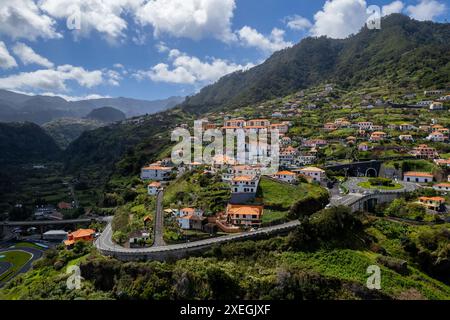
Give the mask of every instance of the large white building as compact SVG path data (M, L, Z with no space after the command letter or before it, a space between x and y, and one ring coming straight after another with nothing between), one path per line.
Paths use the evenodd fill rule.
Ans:
M164 167L160 165L152 164L152 165L145 167L144 166L141 170L141 179L146 180L165 181L170 179L173 168L171 167Z
M315 167L306 167L301 169L295 170L299 173L305 176L310 178L312 181L319 182L319 183L323 181L326 178L325 171L319 168Z
M231 185L231 189L232 193L245 193L256 194L258 185L259 183L259 176L243 175L241 176L237 176L232 179Z
M404 175L404 179L402 179L406 182L425 183L429 183L433 181L433 174L424 172L406 172Z

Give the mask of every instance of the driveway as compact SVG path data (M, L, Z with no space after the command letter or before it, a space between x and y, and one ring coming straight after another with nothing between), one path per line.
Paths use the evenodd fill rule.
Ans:
M164 195L163 191L160 191L157 196L156 213L155 219L154 234L154 241L153 246L156 247L165 246L166 244L163 238L164 232L164 221L163 200L163 195Z

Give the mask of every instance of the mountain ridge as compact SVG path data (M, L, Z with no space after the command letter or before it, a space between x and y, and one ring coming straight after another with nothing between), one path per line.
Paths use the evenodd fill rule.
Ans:
M125 113L128 118L147 114L151 114L166 110L171 108L183 101L184 97L172 97L152 101L121 97L115 98L104 98L74 101L68 101L63 98L58 96L32 95L28 95L0 89L0 122L33 122L41 125L50 121L62 118L81 118L89 114L92 110L107 106L113 107Z

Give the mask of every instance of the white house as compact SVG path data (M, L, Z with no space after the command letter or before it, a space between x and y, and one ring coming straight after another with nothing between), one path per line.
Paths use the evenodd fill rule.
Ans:
M203 211L198 209L190 208L184 208L180 210L180 215L177 219L181 229L188 230L194 229L195 230L201 230L203 226L203 221L207 220L206 219L203 215Z
M304 175L311 178L313 180L311 181L321 182L326 178L325 171L319 168L315 167L307 167L297 170L300 174Z
M404 141L414 141L413 137L411 136L413 135L399 135L399 140Z
M404 175L404 179L402 179L406 182L424 183L428 183L433 181L433 174L424 172L406 172Z
M444 108L443 103L441 102L436 102L436 101L431 104L430 103L429 109L433 111L439 110L443 110Z
M161 183L159 182L153 182L149 184L147 188L148 190L148 194L153 196L157 194L161 187Z
M450 183L439 183L441 184L437 184L433 186L433 189L437 191L444 192L450 192Z
M362 142L364 143L360 143L358 146L358 151L360 151L365 152L369 150L369 146L368 143Z
M257 192L257 188L259 183L259 177L257 176L245 175L241 176L237 176L233 178L231 184L232 182L231 189L232 193L250 193L252 194Z
M295 182L297 180L296 173L289 171L280 171L273 175L273 178L284 182L291 183Z
M372 127L373 126L373 122L366 121L364 122L358 122L357 125L360 130L370 130Z
M442 133L438 131L433 131L427 138L427 140L435 142L444 142L446 140L446 136Z
M164 181L170 179L171 173L173 168L171 167L164 167L156 164L152 164L152 165L145 167L144 166L141 170L141 179L146 180Z

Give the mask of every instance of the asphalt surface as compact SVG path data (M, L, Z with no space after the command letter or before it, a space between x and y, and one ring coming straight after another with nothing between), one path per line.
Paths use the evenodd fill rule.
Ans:
M33 248L25 247L21 247L19 248L14 248L0 249L0 255L5 252L14 251L22 251L31 254L31 258L29 259L27 263L25 263L13 277L13 278L19 274L24 273L25 273L31 269L32 265L33 262L41 258L43 254L43 251ZM0 288L1 286L5 283L0 283Z
M368 178L349 177L347 181L342 184L347 187L350 193L363 193L372 192L376 190L377 189L367 189L362 187L358 185L359 183L364 182L368 180ZM380 188L380 192L387 193L388 193L411 192L421 187L416 184L410 182L398 181L395 183L401 184L403 188L402 189L388 190L381 190Z
M11 263L7 262L0 262L0 276L5 272L12 266ZM1 253L0 255L1 257Z
M153 245L154 247L158 247L165 246L166 244L163 238L164 232L164 222L163 201L163 191L161 191L157 194L156 213L155 217L154 236L154 241Z
M106 254L111 253L122 253L139 256L148 253L166 252L170 251L185 250L191 248L196 248L238 240L244 240L257 235L264 235L293 228L300 225L300 221L296 220L283 224L259 229L251 232L247 232L236 234L231 234L223 236L186 243L161 246L153 246L149 248L125 248L116 244L112 240L112 231L110 221L100 236L95 242L95 247ZM112 220L111 216L108 220Z

